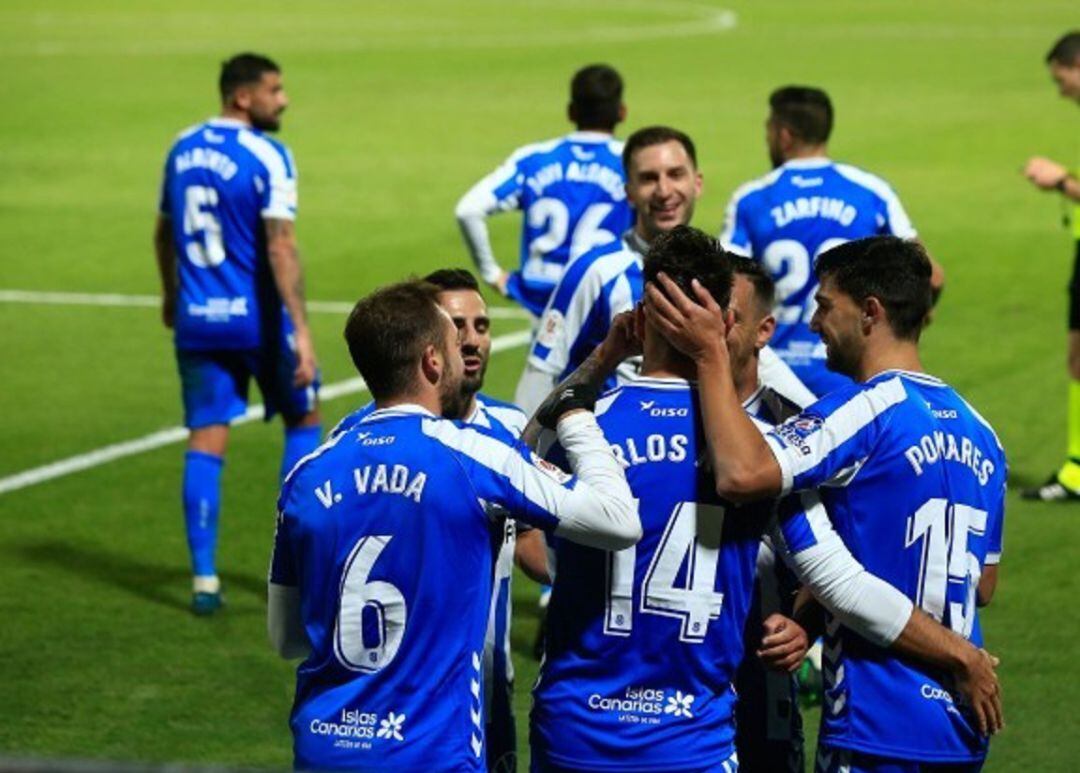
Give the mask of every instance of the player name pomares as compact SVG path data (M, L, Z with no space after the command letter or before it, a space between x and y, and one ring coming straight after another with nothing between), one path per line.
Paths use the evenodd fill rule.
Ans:
M942 460L956 462L968 467L975 475L981 485L985 486L996 468L993 463L971 439L962 436L959 440L953 434L936 430L932 435L924 435L917 444L911 446L905 450L904 454L917 476L922 475L925 466L934 464Z
M361 495L385 493L395 494L412 499L416 504L420 502L427 479L426 472L413 473L406 465L397 464L391 465L377 464L354 468L353 475L356 493ZM314 489L315 496L323 507L328 509L342 501L342 494L334 491L331 482L328 480Z

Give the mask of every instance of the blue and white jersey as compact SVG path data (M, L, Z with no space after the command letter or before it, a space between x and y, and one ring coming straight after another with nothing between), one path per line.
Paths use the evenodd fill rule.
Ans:
M644 535L635 547L613 553L556 541L556 577L548 611L545 656L534 692L531 739L533 756L560 768L594 771L696 771L719 766L733 754L735 693L731 683L743 654L743 630L751 600L758 547L773 505L768 502L736 507L718 499L710 471L696 462L705 453L695 391L685 380L639 378L604 396L596 406L597 420L616 454L625 464L627 479L638 502ZM559 463L562 451L555 445L547 457Z
M372 412L355 426L331 439L292 470L282 489L270 583L299 589L302 621L312 652L297 670L297 687L291 718L296 766L306 769L479 771L484 769L483 650L492 586L492 533L499 528L488 507L503 508L537 527L555 529L570 500L580 501L577 479L536 458L522 445L511 445L490 430L437 418L418 406L404 405Z
M277 292L266 256L264 219L295 220L297 202L296 169L290 152L282 143L238 120L215 118L182 132L169 152L165 166L159 212L171 221L180 284L175 317L175 343L180 350L253 349L263 344L264 331L291 333L291 326Z
M497 554L494 567L494 586L484 651L484 675L489 694L496 680L509 684L513 681L514 675L510 644L510 622L512 618L511 578L513 573L517 526L512 520L508 520L495 534ZM515 442L521 437L528 420L524 413L514 405L478 392L474 411L463 422L489 429L507 442ZM341 419L327 436L332 439L354 427L376 409L373 401ZM484 703L490 713L491 701Z
M777 326L770 345L818 397L851 381L826 368L824 344L808 327L816 306L814 297L818 284L812 268L818 255L844 242L876 235L890 234L907 239L917 235L894 190L883 180L861 169L824 158L790 160L769 174L737 188L728 206L720 239L725 249L760 260L775 278L778 306L776 310Z
M621 155L624 144L607 133L579 131L554 140L527 145L515 151L500 167L477 183L458 203L456 213L481 274L489 283L499 276L500 269L493 256L483 218L496 212L517 209L524 213L520 252L520 268L512 273L507 288L509 295L534 314L539 316L568 263L594 247L617 241L620 234L632 225L632 213L627 200Z
M601 247L583 255L570 265L552 296L541 318L539 328L528 357L529 364L560 380L574 371L605 338L616 315L632 309L642 299L644 290L643 259L647 246L633 231L626 231L619 242ZM605 386L609 388L632 379L640 368L640 358L636 357L623 364Z
M861 384L851 384L834 392L765 435L781 467L784 492L817 490L841 539L867 571L889 583L933 617L979 646L982 642L977 618L976 591L984 565L997 563L1001 555L1006 473L1005 453L992 429L953 389L933 376L888 370ZM899 659L829 618L823 656L825 688L821 739L829 746L888 757L929 762L958 762L980 760L987 748L966 708L960 705L946 674ZM818 540L814 533L783 521L785 506L798 506L797 498L780 505L784 539L792 551L805 550Z

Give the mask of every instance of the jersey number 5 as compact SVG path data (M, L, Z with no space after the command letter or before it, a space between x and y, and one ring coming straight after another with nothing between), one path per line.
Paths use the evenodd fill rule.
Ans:
M406 602L398 588L386 581L369 581L369 575L379 556L392 539L392 535L363 537L356 544L347 559L340 590L340 604L334 632L334 645L336 658L349 670L371 673L377 672L388 665L398 652L404 633L406 622Z
M725 509L721 506L681 501L673 510L641 584L640 595L640 612L675 618L681 620L680 641L700 644L706 637L710 621L720 618L724 595L715 590ZM634 573L638 548L634 546L620 551L608 553L608 587L604 634L616 636L630 636L633 620ZM676 584L679 568L686 564L685 581Z
M220 265L226 257L223 241L221 223L214 210L218 203L218 194L216 189L206 186L191 185L185 189L185 206L183 222L183 230L187 240L185 250L187 258L196 266L205 268Z

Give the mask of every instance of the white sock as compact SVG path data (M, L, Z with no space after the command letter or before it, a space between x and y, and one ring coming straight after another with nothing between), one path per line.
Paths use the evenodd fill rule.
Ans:
M197 575L193 577L193 592L198 593L219 593L221 587L220 578L216 575Z

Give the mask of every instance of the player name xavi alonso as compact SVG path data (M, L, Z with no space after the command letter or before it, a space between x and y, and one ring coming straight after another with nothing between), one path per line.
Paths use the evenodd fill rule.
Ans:
M917 443L910 446L904 451L904 455L917 476L921 476L926 467L941 462L959 463L972 471L981 485L985 486L993 474L996 467L974 441L965 436L958 437L951 433L943 431L936 431L930 434L923 435Z
M381 494L396 494L420 503L427 479L426 473L422 471L414 472L402 464L374 464L356 468L352 471L355 491L356 495ZM314 489L314 495L323 507L329 509L343 500L343 492L335 491L330 480L326 480Z

